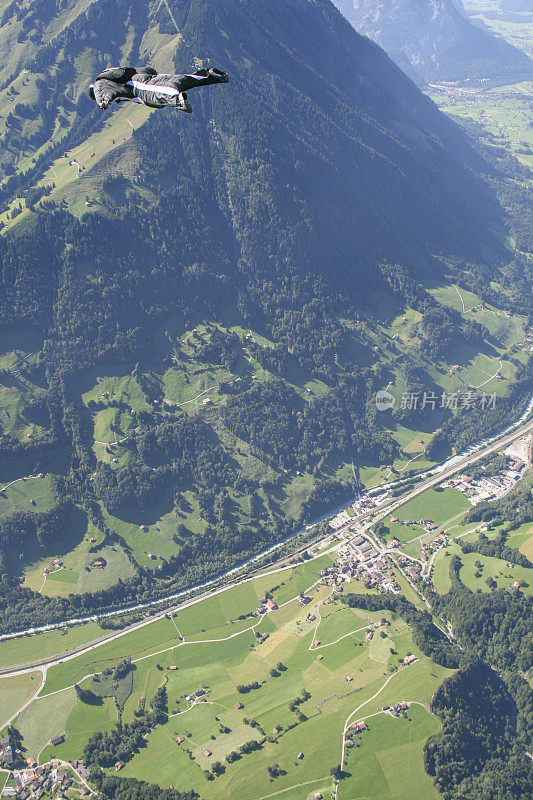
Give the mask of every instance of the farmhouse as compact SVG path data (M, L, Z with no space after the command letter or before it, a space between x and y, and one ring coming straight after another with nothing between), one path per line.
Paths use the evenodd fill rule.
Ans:
M212 751L208 750L210 749L205 749L203 752L204 757L210 757L212 755Z
M404 665L408 665L418 660L416 656L413 654L408 654L403 660Z
M278 607L274 600L273 600L270 598L269 598L266 603L266 605L267 609L271 611L277 609Z
M49 740L50 745L55 746L60 744L64 742L65 738L62 734L58 734L54 736Z

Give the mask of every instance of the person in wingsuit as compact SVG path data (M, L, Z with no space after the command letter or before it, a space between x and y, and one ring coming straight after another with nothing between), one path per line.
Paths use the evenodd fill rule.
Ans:
M192 114L192 109L187 97L187 92L191 89L208 85L228 83L228 74L214 67L198 69L192 74L160 74L153 68L118 67L106 69L97 76L89 88L90 97L97 103L100 108L105 109L113 102L133 101L154 108L171 107Z

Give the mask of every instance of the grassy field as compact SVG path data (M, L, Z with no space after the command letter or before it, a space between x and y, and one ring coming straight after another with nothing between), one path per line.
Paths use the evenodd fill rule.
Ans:
M449 568L451 558L455 555L459 556L463 565L460 571L460 580L473 591L489 592L490 590L486 583L487 578L492 578L497 583L497 588L510 590L513 583L517 581L522 583L521 591L525 594L533 594L533 570L526 568L509 564L501 559L485 556L475 553L463 554L458 544L452 543L438 553L434 563L433 582L436 591L440 594L446 593L450 587ZM512 546L512 540L508 543Z
M40 478L34 478L20 479L5 488L0 485L0 505L0 515L10 514L16 511L21 511L44 512L49 510L54 506L54 501L51 490L50 479L50 475L44 475Z
M42 759L56 755L67 760L81 755L86 738L95 730L110 730L116 722L116 708L110 699L95 707L78 702L71 687L75 681L90 686L88 676L116 663L127 654L134 658L133 691L124 708L124 721L131 719L141 697L150 698L159 686L165 685L168 698L169 720L152 732L137 755L127 763L121 774L154 782L161 786L178 785L183 789L196 788L206 800L251 800L273 797L306 799L317 791L331 791L330 767L338 762L342 728L346 717L361 706L361 716L377 713L385 702L406 699L425 704L449 671L433 664L415 647L407 624L391 613L353 611L337 601L321 607L322 618L317 629L322 644L313 646L316 624L306 617L329 593L329 587L316 586L308 591L313 601L303 608L290 600L317 580L321 568L331 562L327 556L233 588L180 612L172 620L163 619L49 670L43 698L36 701L16 720L29 754L42 753ZM368 782L377 762L382 773L373 790L365 788L361 798L400 797L408 778L401 778L396 794L382 794L397 769L406 776L410 770L421 797L431 798L431 783L424 772L421 755L424 740L439 728L437 722L423 707L413 706L408 715L412 721L374 718L358 752L350 755L349 772L359 757L366 763L371 760ZM235 620L257 606L260 596L271 591L281 606L264 617ZM229 752L254 739L262 742L261 748L230 764L225 761ZM391 624L376 631L371 643L353 630L373 624L384 615ZM299 722L288 706L305 688L311 696L298 706L306 720ZM206 782L203 772L217 760L226 765L222 776ZM396 671L407 651L415 653L420 659L407 669ZM185 698L202 686L206 692L201 701L191 706ZM47 744L51 735L65 732L66 742L52 749ZM236 686L258 680L260 688L240 694ZM266 767L279 763L282 773L271 780ZM352 797L351 777L341 788L345 797ZM254 630L270 635L258 645ZM256 720L260 728L250 726L249 719ZM183 744L176 743L177 736L185 736ZM357 761L357 776L364 771Z
M66 739L64 743L56 746L48 746L43 750L40 761L44 762L52 758L62 758L66 761L73 752L82 753L87 740L94 730L111 731L118 721L118 713L113 698L104 698L101 705L90 705L77 703L69 714L65 717L64 730L66 734ZM70 693L63 693L59 696L66 695L70 700Z
M0 370L2 371L0 379L0 432L8 434L25 443L38 442L42 435L50 427L50 421L47 413L36 405L47 397L48 392L43 374L39 379L33 371L36 367L38 360L37 354L43 342L34 330L21 328L18 338L13 338L9 335L3 336L0 346Z
M505 3L500 0L464 0L465 11L475 19L482 20L484 24L497 34L508 40L517 47L524 50L528 55L533 56L533 18L530 9L528 14L525 3L520 10L509 13Z
M15 724L23 738L24 745L28 754L37 757L41 751L47 744L52 736L65 733L67 720L77 702L76 693L72 687L59 694L51 695L34 701L16 720Z
M41 683L41 672L33 672L33 673L17 676L0 678L0 732L4 725L31 696L36 693Z
M531 523L526 523L515 531L512 531L509 535L508 542L510 546L518 547L521 552L533 563L533 528Z
M521 85L495 89L470 96L448 90L445 94L432 92L431 95L441 110L453 116L465 117L473 120L483 126L492 137L492 144L509 149L525 166L533 167L533 135L529 126L529 97L521 89Z
M417 524L420 519L431 519L436 524L441 526L467 510L471 507L469 501L459 491L449 488L440 491L430 488L409 501L383 520L383 522L390 531L389 539L394 536L403 542L419 536L425 532L423 526L416 524L408 526L404 524L406 520L414 520ZM395 517L399 522L391 522L391 517Z
M351 776L341 783L338 794L339 800L364 800L378 796L382 800L403 800L407 797L415 797L421 800L437 800L440 796L423 767L423 746L428 737L436 733L439 728L438 723L425 707L413 705L409 709L406 717L393 718L383 713L367 720L369 729L358 736L355 747L348 751L346 770Z
M104 635L104 631L95 623L86 623L88 624L71 627L65 630L54 630L30 636L17 638L0 642L0 668L25 664L25 663L61 653Z

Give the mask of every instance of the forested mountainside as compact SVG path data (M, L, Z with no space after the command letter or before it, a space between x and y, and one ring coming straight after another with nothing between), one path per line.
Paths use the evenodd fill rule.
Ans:
M359 32L368 36L382 46L404 71L420 82L458 81L467 85L500 85L533 79L533 62L527 55L502 38L473 24L465 15L461 4L448 0L357 0L334 0L335 4Z
M25 4L1 3L0 36L4 58L0 73L1 149L0 327L4 408L1 418L0 461L4 484L32 477L40 494L5 494L1 527L3 630L159 596L220 572L293 532L304 521L351 494L356 463L391 463L398 445L377 421L372 395L390 380L408 387L441 379L459 347L495 354L497 343L485 327L440 304L424 286L459 279L488 300L496 298L495 284L524 280L505 245L506 217L494 187L506 185L497 163L489 163L463 132L436 109L374 43L358 35L327 0L202 0L157 4L41 0ZM87 84L102 67L119 62L150 63L162 70L187 70L202 61L228 69L231 84L191 93L194 116L129 106L102 112L87 98ZM74 552L62 591L42 591L42 557ZM415 310L413 329L406 344L383 331L407 306ZM524 395L528 382L522 363L511 368ZM24 570L36 563L34 578Z

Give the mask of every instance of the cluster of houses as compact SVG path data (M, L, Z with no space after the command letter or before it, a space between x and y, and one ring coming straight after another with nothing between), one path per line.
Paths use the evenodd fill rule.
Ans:
M13 780L8 782L2 793L3 797L15 797L21 800L38 800L50 796L62 797L71 789L75 789L80 796L86 796L91 793L85 784L80 782L78 778L88 779L89 771L79 759L70 763L76 772L74 773L60 761L55 760L39 766L34 758L27 758L27 768L19 770L13 773Z
M356 516L365 512L371 511L379 506L384 501L391 496L391 491L387 489L377 494L372 495L368 493L360 496L352 505L353 510ZM346 510L342 510L329 521L329 527L336 532L353 522L353 518ZM386 469L386 465L381 465L379 469Z
M382 711L396 717L403 713L405 713L409 707L409 705L406 701L402 700L392 705L386 705L382 706Z
M438 529L438 525L430 518L424 518L417 520L411 519L407 519L403 521L394 516L390 516L390 523L400 523L408 527L417 526L421 527L428 533L433 533ZM399 540L393 539L390 543L390 547L398 547L400 544Z
M345 746L348 748L354 747L355 743L353 737L357 734L362 732L368 729L368 725L364 720L360 720L351 724L346 732L345 737Z
M207 695L209 690L205 688L200 688L185 697L185 700L190 703L194 703L196 702L206 695Z
M503 471L495 475L487 475L477 478L462 474L455 476L441 485L445 488L452 487L464 494L473 506L485 500L494 500L503 497L513 488L523 475L525 467L525 462L520 460L512 460Z
M263 615L269 612L277 609L278 607L275 601L272 598L264 596L266 597L261 598L260 603L261 605L257 608L255 613L258 615Z
M394 578L394 574L385 558L377 552L370 542L361 535L356 534L340 548L336 572L327 576L326 581L335 587L341 587L343 582L352 579L360 580L368 587L379 587L397 594L401 590Z

